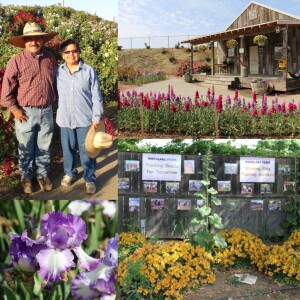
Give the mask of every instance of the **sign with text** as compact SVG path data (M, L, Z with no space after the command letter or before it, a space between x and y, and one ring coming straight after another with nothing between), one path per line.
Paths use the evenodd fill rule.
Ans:
M159 154L143 153L142 170L142 180L148 180L171 181L181 181L181 155L163 154Z
M253 157L241 157L240 160L240 182L275 182L275 158Z

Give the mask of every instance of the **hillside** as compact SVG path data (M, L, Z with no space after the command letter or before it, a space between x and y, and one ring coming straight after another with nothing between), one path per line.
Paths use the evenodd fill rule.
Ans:
M148 49L129 49L118 51L118 61L119 65L129 65L133 66L135 70L143 72L147 72L160 71L164 72L166 75L173 76L180 65L183 61L189 59L190 55L186 48L178 49L174 48ZM210 56L209 50L206 50L204 53L200 52L194 52L194 61L205 62L205 58ZM176 59L172 62L169 60L173 58L172 57Z

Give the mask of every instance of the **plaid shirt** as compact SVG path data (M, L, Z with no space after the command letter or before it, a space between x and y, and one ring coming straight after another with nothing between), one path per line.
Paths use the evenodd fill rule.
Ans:
M7 64L2 84L1 105L8 108L13 113L21 107L32 106L34 107L50 105L55 101L56 97L54 85L55 75L56 61L53 55L49 52L44 51L41 55L34 57L29 51L24 50L10 59Z

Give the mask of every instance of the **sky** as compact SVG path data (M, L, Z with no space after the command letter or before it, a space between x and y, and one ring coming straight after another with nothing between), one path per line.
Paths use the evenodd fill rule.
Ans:
M150 43L152 48L156 48L155 45L165 43L164 48L168 42L170 47L175 47L176 41L180 41L199 36L224 31L242 12L250 4L251 0L162 0L140 0L136 1L130 0L121 0L118 4L119 44L126 48L138 48L142 44L143 49L145 41L149 46L149 36L154 38L150 38ZM300 16L300 0L260 0L255 2L286 12L295 16ZM167 36L170 36L169 41Z
M62 4L64 2L64 7L71 7L76 10L80 10L85 11L92 14L96 13L96 15L106 20L112 20L117 21L118 9L118 0L60 0L30 0L32 1L26 0L0 0L0 4L5 5L10 5L8 4L17 5L26 5L33 6L37 5L44 6L48 6L58 4Z

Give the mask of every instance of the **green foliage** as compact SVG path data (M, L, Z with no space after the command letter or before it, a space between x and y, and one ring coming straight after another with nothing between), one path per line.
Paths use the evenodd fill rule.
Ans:
M120 151L139 151L146 152L169 153L174 153L199 154L206 155L210 150L211 154L224 155L235 155L240 156L245 155L254 156L277 157L300 157L300 140L259 140L256 146L251 148L246 145L242 145L238 147L233 144L233 140L228 140L224 142L217 143L213 140L199 139L193 139L189 144L183 139L173 139L168 143L163 146L159 146L148 143L141 147L141 146L136 145L141 141L137 139L132 139L128 140L120 139L118 141Z
M203 248L204 246L207 251L211 251L213 246L214 245L220 248L224 248L228 245L225 240L222 236L216 234L212 234L211 231L214 228L221 229L224 227L222 223L222 218L217 214L212 212L212 204L217 205L221 205L221 201L215 196L218 192L214 188L210 187L211 181L217 178L213 175L212 175L214 171L213 166L212 155L209 153L203 157L203 171L198 172L203 175L202 183L204 188L200 191L195 194L196 196L200 197L204 200L204 204L199 208L194 208L197 213L192 221L195 231L191 233L191 239L192 243L200 244Z
M282 223L282 226L290 231L294 231L295 230L300 229L300 195L291 195L283 207L283 211L286 213L286 217Z
M2 34L0 40L0 67L4 68L8 60L13 54L17 53L20 49L13 47L7 45L7 37L16 34L10 30L15 23L14 18L18 12L27 12L36 17L38 11L43 11L43 16L47 31L53 31L59 33L59 38L64 39L72 38L78 41L82 51L82 57L86 63L95 68L99 76L101 83L101 90L106 100L116 99L117 84L118 80L117 69L117 23L112 21L103 20L95 15L92 15L83 11L77 11L68 7L63 7L56 5L42 7L40 6L1 6L1 19L0 24L2 27ZM23 25L17 30L22 30Z
M157 81L160 81L166 79L166 75L160 71L157 71L152 73L148 73L146 72L142 73L139 71L134 69L134 67L130 65L119 65L118 67L118 71L119 81L123 82L126 84L135 84L139 85Z
M154 245L158 242L160 238L159 234L155 234L151 235L148 241L150 244Z
M144 264L142 260L138 260L135 262L129 260L127 264L127 270L122 286L119 290L123 293L122 294L126 295L126 299L135 299L142 300L143 298L138 291L138 289L140 286L151 291L152 290L151 283L148 277L141 272L142 268L143 268Z
M175 45L175 49L180 49L181 47L180 42L177 42Z
M170 56L169 59L169 60L171 63L175 63L176 62L176 58L174 56Z

